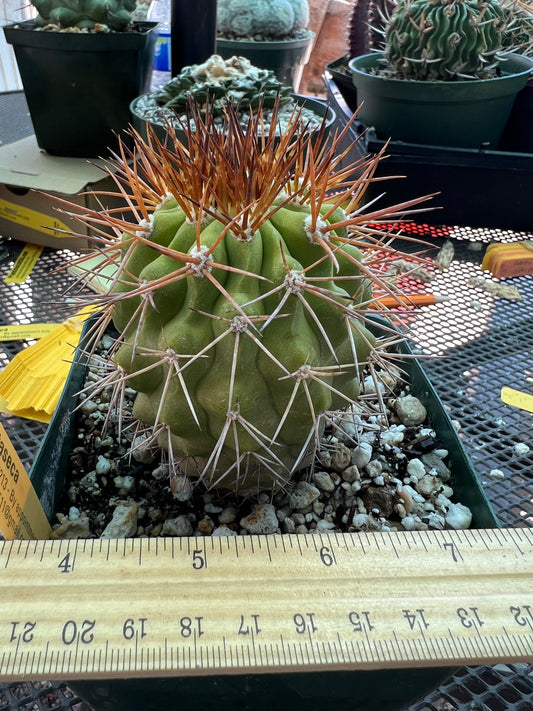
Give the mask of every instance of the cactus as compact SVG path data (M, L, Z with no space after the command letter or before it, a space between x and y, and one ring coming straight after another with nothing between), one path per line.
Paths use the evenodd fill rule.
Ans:
M214 487L283 486L313 453L320 439L324 413L349 407L358 397L363 364L384 363L383 347L366 327L373 286L394 294L385 273L388 260L399 257L386 236L371 228L370 223L404 214L426 197L363 214L359 203L381 156L372 156L340 170L339 144L344 135L324 143L324 125L312 136L297 111L281 136L273 129L261 138L262 112L253 115L245 131L233 106L227 106L222 129L192 104L186 129L188 150L176 138L171 127L164 145L150 129L146 141L133 131L134 149L123 149L109 169L137 219L125 221L115 210L85 211L78 217L101 232L96 239L108 263L119 267L106 295L96 300L102 315L93 330L95 340L112 318L120 334L97 388L112 389L111 403L119 409L125 386L137 390L133 415L152 430L151 438L167 449L174 473L194 474ZM100 226L110 226L121 238L108 237ZM71 204L69 215L81 209Z
M227 102L237 105L242 113L257 109L260 105L265 108L272 108L277 99L284 104L293 103L290 88L279 81L273 71L258 68L252 65L245 57L235 57L225 60L214 54L202 64L184 67L177 76L171 79L154 97L158 105L166 109L171 109L180 115L186 112L189 101L193 98L200 107L209 102L209 110L215 116L223 116Z
M498 0L401 0L395 7L385 27L385 56L388 64L396 78L423 80L447 80L471 78L486 78L499 65L500 55L503 48L504 16L502 7Z
M503 0L503 6L505 21L504 47L508 50L527 56L533 56L533 5L531 1L527 2L522 2L519 0Z
M277 39L295 36L305 30L309 21L309 11L308 0L218 0L217 13L217 29L220 34L232 38L251 37L260 36L266 39Z
M115 31L123 31L129 27L132 21L132 13L136 7L136 0L32 0L32 3L39 13L35 21L37 26L55 25L61 28L77 28L81 30L92 30L99 26L104 26Z

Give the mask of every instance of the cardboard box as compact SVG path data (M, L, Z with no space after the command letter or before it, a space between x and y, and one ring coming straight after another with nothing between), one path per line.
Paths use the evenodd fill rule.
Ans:
M59 249L81 250L90 247L90 230L82 224L57 211L59 206L49 194L95 210L99 205L94 195L84 193L93 190L117 190L114 181L101 170L102 161L52 156L38 148L34 134L19 141L0 147L0 235L31 243ZM124 207L124 200L107 196L103 199L108 207ZM80 233L81 237L66 236L62 230Z

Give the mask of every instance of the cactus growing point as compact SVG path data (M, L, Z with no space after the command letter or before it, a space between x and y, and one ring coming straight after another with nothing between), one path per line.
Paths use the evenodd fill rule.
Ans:
M391 295L398 289L386 278L386 265L399 254L389 244L390 236L372 228L371 222L396 219L428 196L363 214L360 201L381 156L367 157L341 170L339 148L343 135L325 144L323 130L312 136L297 113L281 136L274 129L261 136L261 111L251 117L247 131L242 129L234 107L228 105L224 128L215 126L212 116L193 106L190 121L184 126L189 146L187 150L171 133L165 146L150 132L146 142L133 131L134 151L124 148L109 170L136 219L127 222L115 211L90 211L77 216L92 227L112 226L117 236L102 235L96 239L109 263L119 267L106 295L96 300L102 312L93 334L101 334L111 319L120 333L98 388L112 388L112 400L119 409L125 386L138 391L133 414L152 431L151 437L168 450L173 471L197 475L210 484L235 488L244 486L282 486L316 449L325 412L347 408L358 398L363 364L384 364L383 347L366 327L374 286Z

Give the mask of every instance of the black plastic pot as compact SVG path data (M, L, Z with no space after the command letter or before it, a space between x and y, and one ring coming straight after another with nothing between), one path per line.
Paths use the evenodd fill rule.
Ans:
M382 53L372 53L351 59L349 65L357 92L357 100L361 107L358 117L366 126L373 127L380 138L423 144L469 148L488 148L497 149L517 95L525 85L533 68L533 59L512 53L501 65L503 75L489 79L450 81L421 81L390 78L374 73L383 57Z
M438 193L431 203L440 209L420 213L415 220L428 225L455 225L473 228L493 228L530 232L532 223L530 198L533 188L533 153L426 145L401 141L387 141L377 136L374 130L356 122L351 127L346 138L347 147L361 133L367 129L340 164L344 167L357 158L386 149L386 158L379 163L374 177L382 179L388 176L396 176L389 180L370 183L364 197L369 201L385 193L389 204L401 203L422 194ZM327 83L327 97L337 116L336 130L343 130L354 112L346 101L347 88L338 86L331 78ZM533 145L533 115L529 124L523 126L522 143ZM508 123L504 135L512 139L511 127Z
M296 708L312 711L321 711L325 706L330 711L397 711L425 694L447 678L452 671L448 668L425 668L419 669L336 672L254 674L226 676L71 681L70 685L99 711L158 711L177 708L190 709L212 706L219 711L270 711L273 701L278 711L291 711ZM408 375L412 390L424 403L428 411L430 424L435 430L440 443L449 451L449 465L452 472L452 484L457 498L472 510L474 528L493 528L498 526L497 520L446 410L418 362L409 356L400 364ZM31 471L30 475L48 516L52 518L57 500L64 486L66 462L75 434L72 412L76 404L76 393L81 389L84 376L83 357L78 354L62 397ZM399 353L412 354L406 344L399 346Z
M257 67L274 71L277 78L285 84L297 90L301 73L309 58L312 41L315 35L310 30L308 36L300 39L277 40L269 41L235 40L218 37L216 41L217 53L225 59L235 56L242 56L249 60L251 64Z
M326 65L326 70L331 76L351 111L355 112L357 108L357 94L348 65L350 58L347 54L331 62Z
M142 23L137 31L100 33L36 31L32 20L3 28L7 42L13 45L37 141L39 147L54 155L78 157L97 157L108 153L108 148L116 143L116 133L127 127L130 121L129 104L138 95L149 90L156 37L156 23Z

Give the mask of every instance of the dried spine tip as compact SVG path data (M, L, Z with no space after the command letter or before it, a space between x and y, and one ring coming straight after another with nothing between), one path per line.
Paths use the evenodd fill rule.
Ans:
M253 485L280 486L313 455L321 430L321 414L346 407L359 396L361 366L369 360L383 363L383 356L366 324L366 309L372 298L372 284L386 285L386 261L396 255L386 244L390 235L376 236L369 223L405 214L424 197L390 208L374 209L364 218L353 195L361 196L380 156L341 170L337 153L341 135L326 145L308 132L296 113L285 133L257 138L262 114L252 117L247 130L243 132L234 108L227 109L224 131L212 131L212 123L192 104L195 131L189 127L187 150L171 130L165 146L151 132L147 143L133 131L134 149L122 148L122 156L108 171L134 196L136 212L154 223L149 237L108 210L84 214L81 220L122 228L122 255L117 274L107 295L99 299L105 323L111 316L120 334L112 358L124 374L119 381L138 391L133 413L169 451L174 472L199 475L214 485L233 487ZM115 239L104 234L98 238L104 252L117 244ZM311 244L307 232L312 224L319 235ZM209 218L191 223L191 204L195 213ZM361 177L346 183L356 165ZM279 197L284 194L298 196L298 204ZM156 210L167 193L173 196Z

